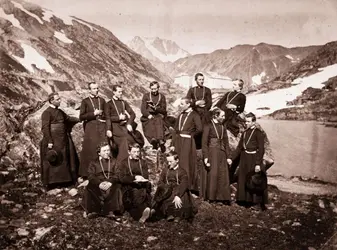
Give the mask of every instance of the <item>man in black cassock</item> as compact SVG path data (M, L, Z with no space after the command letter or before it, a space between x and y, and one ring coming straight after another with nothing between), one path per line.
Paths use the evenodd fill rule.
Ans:
M74 125L79 122L78 118L68 116L66 113L59 108L61 100L57 92L50 94L48 99L50 104L48 108L43 112L41 117L42 121L42 129L43 137L40 146L41 172L41 179L43 184L49 189L61 185L74 184L77 179L79 161L77 153L70 133ZM53 157L49 156L53 155Z

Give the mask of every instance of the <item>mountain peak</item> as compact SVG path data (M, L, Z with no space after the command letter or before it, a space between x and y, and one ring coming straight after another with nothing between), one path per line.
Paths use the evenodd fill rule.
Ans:
M187 51L182 49L176 42L170 40L157 37L145 37L135 36L127 45L136 52L140 54L148 59L153 62L172 62L190 55Z

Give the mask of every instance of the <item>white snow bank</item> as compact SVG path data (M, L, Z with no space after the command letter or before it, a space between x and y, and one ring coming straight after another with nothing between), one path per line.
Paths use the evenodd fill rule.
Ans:
M317 88L321 88L325 86L322 83L328 80L328 79L337 75L337 64L334 64L321 69L318 73L302 78L298 78L293 81L298 84L288 88L276 90L261 94L262 93L255 93L247 95L247 101L245 111L254 113L258 116L261 116L273 113L274 111L289 107L292 107L286 105L287 102L294 100L297 96L301 95L303 91L310 87ZM258 108L270 108L267 110L258 110Z
M51 66L45 58L37 52L34 48L29 45L26 44L21 41L18 41L23 49L24 51L24 58L21 58L13 55L14 58L19 62L28 70L31 72L34 72L34 67L33 69L32 64L35 64L37 68L41 69L42 70L43 69L50 73L55 73L55 72Z

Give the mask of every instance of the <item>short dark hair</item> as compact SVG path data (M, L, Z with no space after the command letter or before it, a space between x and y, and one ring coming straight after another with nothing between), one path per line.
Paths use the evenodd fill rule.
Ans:
M238 81L239 83L240 88L242 89L244 85L244 81L241 79L236 78L232 80L234 81Z
M170 151L166 153L165 156L167 158L173 156L175 160L178 160L179 158L178 153L175 151Z
M139 144L137 143L130 143L132 144L128 144L128 149L130 152L132 148L136 148L140 149L141 148Z
M191 104L192 103L191 99L186 98L182 98L181 101L185 101L186 104Z
M195 76L195 80L197 80L199 76L205 77L204 76L202 73L196 73Z
M248 118L252 118L253 123L255 120L256 122L256 117L254 113L251 112L249 113L244 117Z
M160 86L158 82L156 81L152 81L150 84L150 89L153 85L157 85L159 89Z
M89 82L88 85L87 84L89 91L91 89L91 85L94 84L96 84L96 82Z
M116 84L118 85L113 85L112 90L113 92L117 91L117 88L122 88L121 85Z
M106 147L104 146L109 146L110 148L110 144L106 141L103 141L101 142L97 145L96 150L97 154L100 153L101 148Z
M50 104L55 98L55 96L56 96L60 95L56 92L54 92L48 95L48 100Z
M224 111L219 108L217 107L212 110L211 111L211 115L213 118L219 116L221 112L222 112Z

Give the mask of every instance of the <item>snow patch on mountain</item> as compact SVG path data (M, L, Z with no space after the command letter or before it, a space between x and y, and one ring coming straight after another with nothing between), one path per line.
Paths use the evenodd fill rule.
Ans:
M287 106L287 102L292 101L298 96L302 94L303 91L310 87L317 88L321 88L325 86L323 83L328 80L328 79L337 75L337 63L320 69L319 68L320 72L303 78L298 78L294 80L295 85L289 88L281 89L276 90L265 93L256 93L247 95L246 111L255 113L258 117L270 114L277 110L285 108L293 107L295 106Z
M12 1L12 2L16 8L20 9L21 10L27 14L31 16L36 19L39 23L43 24L43 21L35 14L31 12L30 12L23 7L22 4L18 3L19 2Z
M252 79L253 86L254 85L258 85L262 84L262 78L266 76L266 73L265 72L261 72L261 74L253 76Z
M24 29L21 25L19 21L15 18L13 14L9 14L9 15L5 13L3 9L0 6L0 17L5 19L12 23L13 26L18 28L24 30Z
M31 64L35 64L37 68L43 70L43 69L50 73L55 73L55 72L47 60L41 55L32 47L31 46L26 44L22 41L18 41L23 49L24 51L24 58L21 58L17 56L13 55L14 58L20 63L28 70L33 73L34 73L34 69Z
M55 37L61 41L65 43L73 43L73 41L68 38L67 38L65 34L57 31L55 31L54 34Z

